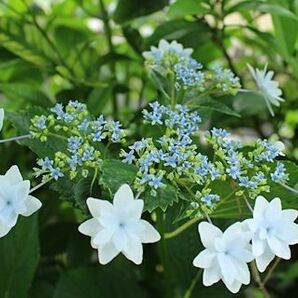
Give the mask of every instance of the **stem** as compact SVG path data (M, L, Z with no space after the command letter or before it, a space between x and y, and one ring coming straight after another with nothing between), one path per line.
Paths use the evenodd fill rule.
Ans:
M98 172L98 168L95 168L94 174L90 187L89 192L90 197L92 194L93 187L97 177Z
M244 196L244 200L249 210L253 213L253 209L248 201L246 196L244 194L243 198Z
M139 198L142 193L142 191L139 191L135 197L136 200L139 199Z
M18 136L6 139L0 140L0 144L3 143L14 141L17 141L25 139L31 138L31 135L29 134L27 135Z
M171 232L165 233L164 238L165 239L169 239L173 238L177 236L194 224L199 221L199 218L194 218L189 221L185 223L179 227L175 230Z
M272 266L270 268L267 274L263 280L263 282L262 282L264 286L265 286L268 281L272 275L272 274L280 262L281 260L281 258L277 257L274 262Z
M40 183L31 189L30 188L29 194L33 193L35 191L47 183L53 179L54 178L51 178L47 180Z
M295 189L285 184L279 183L278 184L282 186L288 190L296 194L298 194L298 190Z
M99 0L102 16L102 20L104 24L104 30L109 49L111 53L115 52L114 46L112 42L112 35L111 28L109 22L109 16L105 6L103 0ZM113 107L113 117L117 119L118 110L117 97L115 92L113 91L112 105ZM110 68L113 76L112 80L116 80L116 65L114 61L113 60L110 64Z
M189 289L188 289L183 297L184 298L191 298L191 295L198 280L202 272L202 270L199 270L196 274L191 283Z
M265 286L261 280L261 278L257 268L256 265L255 261L254 260L251 264L252 274L255 281L259 286L259 287L263 293L265 297L266 298L270 298L270 296L266 288L265 287Z

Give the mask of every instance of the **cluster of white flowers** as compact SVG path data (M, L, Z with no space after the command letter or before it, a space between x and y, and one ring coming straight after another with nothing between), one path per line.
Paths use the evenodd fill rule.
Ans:
M250 281L250 273L247 264L255 259L257 267L260 272L264 272L267 267L275 256L288 260L291 256L289 245L293 245L298 243L298 225L294 222L298 215L298 211L291 209L282 210L281 202L279 198L275 198L269 202L263 196L258 196L255 205L253 212L253 218L248 219L243 222L236 222L223 232L215 226L206 222L199 223L199 232L202 243L206 249L199 253L193 262L194 266L204 269L203 282L204 286L209 286L221 280L232 293L237 293L242 284L248 285Z
M30 181L26 180L23 180L22 176L17 166L12 166L6 173L5 175L0 175L0 237L4 236L16 225L17 221L19 215L30 216L40 208L42 204L38 199L30 195Z

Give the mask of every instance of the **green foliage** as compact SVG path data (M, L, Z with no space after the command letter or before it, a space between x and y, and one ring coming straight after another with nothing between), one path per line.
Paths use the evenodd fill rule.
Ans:
M25 298L32 282L39 260L38 226L37 217L36 215L29 218L21 218L15 228L4 238L0 238L0 261L1 265L0 280L0 296L10 298Z

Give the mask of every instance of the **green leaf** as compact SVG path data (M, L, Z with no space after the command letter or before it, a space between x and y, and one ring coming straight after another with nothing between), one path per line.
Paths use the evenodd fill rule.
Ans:
M145 41L145 47L148 48L153 45L158 44L159 40L163 38L169 40L179 39L184 38L189 43L193 43L197 45L198 41L202 43L209 41L211 37L211 33L210 29L208 25L200 21L196 22L192 22L184 20L173 20L166 22L157 27L157 28L152 35L148 37ZM196 36L195 41L190 38L193 37Z
M43 107L48 107L52 106L52 102L51 101L46 94L31 84L19 83L6 83L4 84L0 84L0 86L1 90L6 97L10 100L20 100L26 103L30 102L33 104L39 105Z
M275 35L277 42L278 43L281 55L289 62L291 62L289 60L294 51L297 39L298 29L298 21L286 16L282 16L277 14L272 14L272 18L273 22ZM284 6L287 6L287 1L282 0L278 0L274 2L277 2Z
M60 138L54 137L49 136L46 145L37 140L32 139L28 139L20 141L20 144L27 146L35 153L40 157L44 157L46 156L53 157L56 151L63 151L66 147L66 141ZM38 115L46 114L44 109L37 107L32 107L24 111L16 113L12 113L6 112L7 118L11 121L13 125L18 131L20 135L27 135L29 132L29 128L31 124L31 120L33 116Z
M11 298L26 298L30 285L32 281L38 264L39 258L38 228L37 223L37 216L34 215L29 218L19 218L17 225L10 231L8 235L0 239L0 262L1 266L0 275L0 297Z
M193 109L199 110L206 110L215 111L224 114L236 117L241 117L241 115L232 109L222 102L221 103L220 99L215 100L211 98L203 98L198 100L197 99L194 103L190 103L190 107Z
M149 1L143 1L141 2L137 0L118 0L118 4L114 13L113 18L117 23L122 23L133 19L139 17L150 14L163 8L168 4L169 0Z
M135 277L130 273L132 268L125 266L127 264L122 264L122 266L115 266L115 261L112 263L105 267L98 266L97 268L81 268L65 272L60 279L54 294L53 298L95 298L102 297L100 298L121 297L131 297L132 293L134 297L143 298L148 297L138 284Z
M124 163L119 160L109 159L103 161L102 168L101 167L102 174L100 178L100 181L102 185L110 191L111 196L116 193L116 192L121 185L126 183L130 185L132 185L133 182L136 177L137 170L133 165L129 165Z
M32 25L14 18L6 18L2 16L0 19L0 44L7 49L16 55L29 62L41 67L51 67L53 62L47 57L51 57L53 54L48 45L44 45L44 39L40 32Z
M296 15L286 8L280 5L276 4L267 3L262 1L252 1L248 0L250 1L242 1L240 2L228 9L227 14L240 11L248 11L246 10L258 11L264 13L269 13L271 14L285 17L298 21L298 17Z
M204 1L200 0L178 0L172 4L169 8L168 13L169 18L176 18L183 17L187 15L193 15L200 16L208 12L208 9L202 5Z
M173 205L176 202L178 202L178 189L175 187L167 183L166 187L158 189L157 192L156 197L151 195L149 190L148 190L140 196L144 201L144 211L148 211L151 212L156 209L159 208L163 210L164 211L166 211L168 207Z

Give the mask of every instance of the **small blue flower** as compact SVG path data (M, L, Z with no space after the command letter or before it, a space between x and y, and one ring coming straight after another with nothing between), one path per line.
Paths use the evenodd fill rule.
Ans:
M55 162L47 157L43 158L45 159L40 159L38 162L38 164L43 168L41 169L46 171L52 169L52 167L54 163Z
M208 194L203 196L202 196L200 200L208 206L211 207L213 205L214 201L218 201L220 200L220 196L216 194Z
M34 124L34 126L38 128L39 129L46 129L46 124L47 120L46 116L42 115L43 116L36 117Z
M217 128L213 127L211 130L212 135L217 137L221 137L224 138L230 136L230 133L226 131L227 130L221 128Z
M85 146L84 147L84 151L82 155L82 161L90 161L94 160L94 155L93 155L95 150L94 147L87 145Z
M239 180L240 181L239 185L245 188L250 188L248 189L255 190L258 186L258 185L256 181L249 180L249 178L247 177L240 177Z
M64 175L59 167L55 168L52 168L50 171L52 177L56 180L60 179L59 178L64 176Z
M226 169L226 171L229 175L230 176L235 180L239 178L240 178L241 174L241 168L239 166L235 165L234 166L230 166L232 167Z
M283 164L280 162L278 162L275 170L272 174L271 172L271 178L274 182L279 183L285 183L289 179L289 175L286 171L284 164Z
M81 145L83 141L81 137L73 136L68 138L68 149L70 152L74 152L78 150Z
M123 162L128 164L132 164L135 159L134 152L134 150L130 150L128 153L126 152L123 153L123 158L124 156Z
M51 111L57 115L57 119L60 120L62 120L64 116L64 108L62 104L58 103L57 103L54 107L50 109Z
M101 142L101 140L105 139L105 134L104 136L103 131L99 130L94 133L92 133L93 141Z

